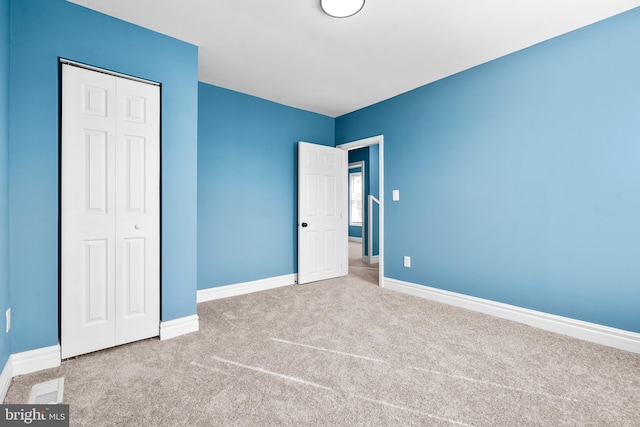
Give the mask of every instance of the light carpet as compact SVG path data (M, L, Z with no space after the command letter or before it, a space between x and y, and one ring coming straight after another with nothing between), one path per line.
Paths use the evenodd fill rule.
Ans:
M63 376L65 380L64 401L70 405L72 426L292 426L309 425L342 426L364 425L375 426L499 426L550 425L640 426L640 356L525 326L520 324L378 288L355 276L305 285L298 285L198 304L201 331L166 341L151 339L66 360L61 367L14 378L5 403L25 403L34 384Z

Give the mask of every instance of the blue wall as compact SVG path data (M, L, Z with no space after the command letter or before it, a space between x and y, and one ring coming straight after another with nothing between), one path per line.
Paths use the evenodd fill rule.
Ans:
M4 367L11 353L10 349L9 336L5 334L5 318L2 314L9 306L9 173L8 153L9 145L9 124L8 119L9 87L9 46L10 24L10 5L9 0L0 0L0 318L0 372Z
M198 288L203 289L290 274L297 272L297 141L303 141L334 146L334 119L210 85L199 83L198 136Z
M59 70L58 56L160 82L162 86L162 292L161 316L164 321L196 313L197 255L197 53L196 47L61 0L13 0L11 4L10 121L10 175L11 209L10 221L11 239L10 290L13 315L12 352L19 352L56 344L58 340L58 167Z
M428 85L336 119L337 144L383 133L385 140L385 276L640 333L640 138L640 9L634 10ZM412 256L412 268L402 267L403 254ZM391 202L391 190L400 189L400 202Z

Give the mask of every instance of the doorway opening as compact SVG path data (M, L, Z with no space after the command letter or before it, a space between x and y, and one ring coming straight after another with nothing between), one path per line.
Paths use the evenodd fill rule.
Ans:
M351 179L344 183L348 190L349 198L349 231L348 235L349 257L349 274L355 274L366 279L373 276L377 279L377 285L383 288L384 267L384 143L382 135L376 136L339 145L336 147L349 152L349 172L361 170L363 179L362 220L360 235L358 237L358 226L351 221L352 200L351 195ZM377 277L375 277L375 270L377 270Z

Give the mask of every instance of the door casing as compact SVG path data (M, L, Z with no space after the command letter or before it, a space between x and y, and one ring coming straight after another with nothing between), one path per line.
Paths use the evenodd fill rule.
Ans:
M379 279L378 281L379 287L384 287L384 193L384 136L382 135L375 136L338 145L335 147L348 151L374 145L379 145L379 198L380 202L379 219ZM348 187L348 183L345 179L344 186ZM365 231L363 226L363 228L363 234ZM348 239L348 234L346 238Z

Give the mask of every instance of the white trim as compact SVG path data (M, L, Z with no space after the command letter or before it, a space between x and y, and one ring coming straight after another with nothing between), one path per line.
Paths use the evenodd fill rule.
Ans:
M379 135L367 138L353 141L346 143L340 144L335 147L348 151L352 150L382 143L383 139L383 135Z
M10 355L0 375L0 404L4 401L12 380L13 376L28 374L34 372L57 367L61 365L61 350L60 345L56 345L18 353Z
M162 322L160 324L160 340L166 340L190 333L199 331L199 318L197 314L189 316Z
M210 288L197 291L197 303L247 294L260 291L291 285L297 283L297 274L290 274L281 276L246 282Z
M379 274L379 278L378 282L380 287L384 287L384 203L384 194L385 190L384 183L384 135L378 135L371 137L338 145L336 147L347 151L359 148L379 144L379 199L380 203L379 218Z
M63 58L59 58L59 61L61 64L65 64L101 73L123 78L134 81L155 86L160 86L160 83L121 73L101 68L78 62Z
M363 256L363 262L369 264L376 264L380 262L379 259L379 255L374 255L376 256Z
M635 353L640 353L640 333L632 332L610 327L560 316L501 303L412 283L384 277L385 288L434 301L460 307L535 327L541 329L566 335L591 342Z
M359 161L357 162L349 163L349 169L361 168L361 169L364 173L364 161ZM363 237L348 236L348 240L352 242L362 243L363 241ZM361 228L362 231L364 225L360 224L352 225L350 222L349 226L352 227L357 227Z
M365 161L357 161L359 162L348 163L348 175L349 183L347 187L348 201L348 208L347 210L349 218L349 227L360 227L364 229L363 225L364 221L364 212L365 202L364 198L365 190L364 186L365 180ZM351 192L349 188L351 187L351 173L361 173L361 183L362 205L362 215L363 221L359 223L352 223L351 218ZM351 172L351 169L355 169L358 168L362 169L358 172Z
M13 377L13 367L11 359L11 355L7 360L0 376L0 403L3 403L5 399Z
M369 264L376 263L379 261L373 261L374 259L378 259L379 255L374 257L373 252L373 242L374 238L373 227L373 202L377 203L380 208L380 200L373 195L369 194L368 199L368 227L367 235L368 251Z
M57 367L61 365L61 348L59 344L56 345L37 349L13 354L10 357L10 362L12 365L13 376L22 375L38 371Z

